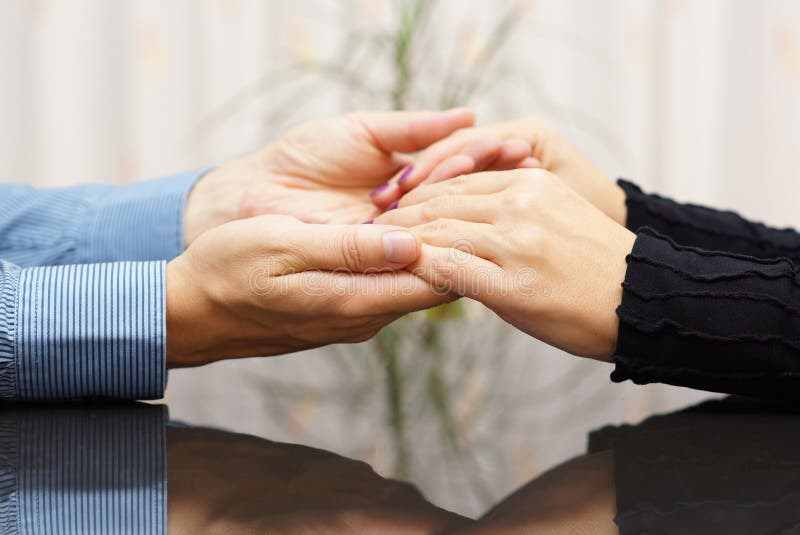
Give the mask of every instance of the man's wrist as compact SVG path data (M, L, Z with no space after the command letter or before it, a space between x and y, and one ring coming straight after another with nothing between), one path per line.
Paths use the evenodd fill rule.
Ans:
M264 168L262 151L254 154L226 164L209 172L196 183L189 194L185 210L184 225L184 246L188 247L198 236L211 229L229 222L253 215L243 213L242 208L253 183L264 180L267 173Z

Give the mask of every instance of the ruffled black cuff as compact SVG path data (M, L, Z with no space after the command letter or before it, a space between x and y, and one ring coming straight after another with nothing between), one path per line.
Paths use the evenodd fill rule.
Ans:
M666 198L651 194L646 194L633 183L621 179L617 182L626 193L627 216L626 227L635 232L642 227L649 227L669 237L682 244L710 250L718 250L764 258L786 257L796 263L800 263L800 234L791 229L780 229L772 228L758 222L752 222L731 211L721 211L690 204L681 204Z
M631 253L627 258L628 266L623 288L622 302L617 311L620 321L617 350L613 358L617 366L611 377L616 383L629 379L639 384L658 382L707 390L769 398L800 398L800 285L795 265L787 259L764 260L730 253L712 252L681 245L649 228L640 231Z

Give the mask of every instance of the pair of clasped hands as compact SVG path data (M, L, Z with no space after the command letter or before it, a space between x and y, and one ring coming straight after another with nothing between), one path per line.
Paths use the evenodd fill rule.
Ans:
M195 366L226 358L278 355L327 344L365 341L402 315L464 297L478 300L514 326L572 354L607 360L615 349L618 323L615 310L621 299L626 260L636 236L624 227L626 211L623 191L593 167L550 126L536 117L476 127L473 113L465 108L442 111L356 113L304 123L260 151L207 173L191 190L184 213L185 252L167 265L167 361L169 367Z

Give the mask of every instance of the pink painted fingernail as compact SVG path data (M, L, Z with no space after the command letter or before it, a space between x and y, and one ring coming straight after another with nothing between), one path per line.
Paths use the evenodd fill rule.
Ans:
M372 224L374 223L374 219L370 219L368 220L363 222L362 224Z
M409 176L410 176L414 169L414 165L409 165L403 172L399 178L398 180L398 184L403 184Z
M399 204L399 201L395 201L388 206L386 210L389 211L397 208Z
M389 187L389 183L385 183L375 188L371 193L372 197L373 196L377 195L384 191Z

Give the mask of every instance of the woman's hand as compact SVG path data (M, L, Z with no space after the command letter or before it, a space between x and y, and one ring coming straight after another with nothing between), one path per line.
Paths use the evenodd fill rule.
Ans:
M479 300L511 324L540 339L574 354L607 360L616 346L618 321L615 311L621 300L627 255L632 249L635 235L608 217L551 173L536 168L512 171L481 173L416 188L400 201L399 207L378 217L375 222L408 227L423 243L420 259L408 268L438 288Z
M624 191L592 165L550 125L539 117L530 116L516 120L459 130L449 137L432 145L416 158L413 171L399 185L392 198L381 198L380 207L394 201L421 184L432 183L447 179L458 174L444 172L452 165L451 160L468 146L483 143L510 143L527 145L529 155L513 166L495 169L530 168L543 168L556 174L569 186L619 224L625 225L627 213Z
M398 176L411 159L406 153L422 150L459 129L471 126L474 122L474 114L468 109L455 109L447 111L390 112L360 112L307 122L292 129L274 143L251 155L210 172L195 185L188 199L185 216L185 241L187 246L206 230L233 220L268 214L290 215L308 223L361 223L379 213L370 200L370 193L394 176ZM489 158L481 152L475 157Z
M225 358L278 355L331 343L364 341L372 337L382 327L402 315L449 301L453 297L436 291L426 282L402 269L418 258L419 243L407 230L375 225L317 225L303 223L289 216L261 216L222 225L202 235L180 256L167 265L166 281L167 325L167 363L169 367L197 366Z

